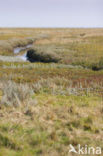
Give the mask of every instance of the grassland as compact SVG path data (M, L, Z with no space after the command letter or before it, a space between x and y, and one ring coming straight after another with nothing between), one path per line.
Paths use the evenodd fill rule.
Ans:
M78 144L91 146L95 147L99 146L103 149L103 72L102 68L103 62L103 29L31 29L2 29L0 31L0 55L7 56L14 56L13 52L13 48L17 46L23 46L32 42L34 51L36 49L39 55L46 53L56 54L60 59L58 63L47 63L37 62L33 63L27 62L19 62L1 61L0 64L0 156L35 156L39 155L46 156L71 156L76 154L68 153L70 144L74 145L76 149ZM102 69L97 71L92 70L94 66Z

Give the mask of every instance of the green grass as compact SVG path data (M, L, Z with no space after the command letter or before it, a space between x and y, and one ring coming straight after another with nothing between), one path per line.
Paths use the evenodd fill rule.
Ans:
M75 147L79 144L85 145L86 144L91 145L95 147L99 144L99 146L103 147L103 143L100 138L102 134L102 121L101 106L100 101L101 103L101 98L97 97L90 97L84 96L86 97L78 96L80 97L70 96L71 97L65 96L59 96L48 94L38 94L34 96L38 99L38 104L34 107L29 106L27 109L26 106L21 106L21 108L17 108L13 110L12 108L2 108L1 112L2 116L0 122L0 133L1 155L4 155L6 151L8 155L26 155L44 155L48 153L46 152L54 153L59 155L61 152L66 155L70 143L74 145ZM28 108L31 113L28 117L26 112ZM88 103L86 102L90 103L84 106L83 103ZM95 138L95 142L94 142L92 138ZM95 114L96 113L99 115L95 116ZM80 134L78 137L78 133Z

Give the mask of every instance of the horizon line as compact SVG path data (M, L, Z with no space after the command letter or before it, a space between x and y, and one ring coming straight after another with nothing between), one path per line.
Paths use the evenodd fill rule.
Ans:
M79 28L77 29L83 28L81 29L91 28L89 29L94 28L94 29L97 28L103 28L103 26L97 27L45 27L47 26L43 27L21 27L23 26L15 27L16 26L13 27L9 26L11 27L7 26L9 27L0 27L0 29L3 28L39 28L37 29L41 28L41 29L45 28L48 29L46 28L50 29L48 28L53 29L57 29L55 28L59 29L57 28L62 29L75 28Z

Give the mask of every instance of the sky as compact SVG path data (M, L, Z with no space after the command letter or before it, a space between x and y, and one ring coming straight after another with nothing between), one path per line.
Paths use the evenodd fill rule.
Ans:
M0 27L103 27L103 0L0 0Z

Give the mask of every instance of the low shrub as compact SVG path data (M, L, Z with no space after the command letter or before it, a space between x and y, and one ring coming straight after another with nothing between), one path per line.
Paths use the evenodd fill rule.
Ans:
M103 58L102 56L97 64L94 63L92 66L92 70L97 71L102 70L103 68Z
M56 53L49 51L45 50L45 51L41 49L37 48L34 48L27 51L27 57L29 61L34 62L45 62L43 63L55 62L55 63L59 62L60 58Z

